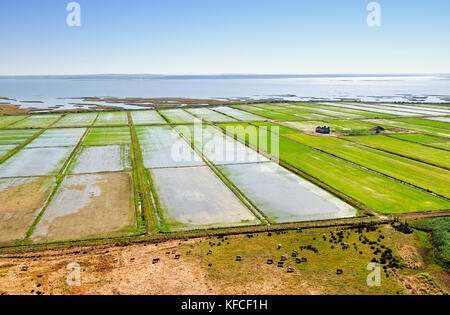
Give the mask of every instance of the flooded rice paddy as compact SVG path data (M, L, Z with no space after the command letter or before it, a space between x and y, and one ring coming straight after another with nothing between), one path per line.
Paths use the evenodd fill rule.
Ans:
M128 124L128 120L127 113L125 112L114 112L110 113L101 113L99 114L95 123L96 126L101 126L120 125L126 125Z
M266 118L237 109L229 107L215 107L214 110L222 113L241 121L262 121L266 120Z
M171 231L213 227L240 226L245 225L258 224L259 222L250 211L220 180L207 166L196 167L164 169L156 169L151 171L164 215L164 216Z
M219 167L226 176L261 210L275 222L280 223L291 222L320 220L352 217L356 215L356 210L352 207L318 187L295 175L272 162L266 163L239 165L224 165Z
M214 111L210 109L204 108L194 108L190 109L187 109L187 111L196 116L206 121L213 122L234 122L238 121L236 119Z
M84 113L80 114L76 113L78 114L68 114L68 115L64 117L56 123L55 123L54 127L68 127L87 126L91 126L94 122L96 119L98 115L98 113Z
M72 165L70 173L74 174L95 173L124 171L131 170L131 153L129 145L111 145L107 146L89 146L83 147L81 151L75 159L74 163Z
M85 133L86 129L82 128L73 128L69 129L51 129L46 131L28 145L27 148L36 148L55 147L59 147L70 146L75 147L81 139Z
M61 169L75 147L52 147L50 148L25 148L15 155L0 165L0 178L15 177L44 176L49 175L56 175Z
M140 145L144 161L144 166L147 168L163 168L172 167L195 166L204 165L203 160L192 149L178 134L175 130L168 126L155 126L151 127L136 127L136 131Z
M160 110L159 113L165 117L169 122L174 123L182 123L180 124L187 123L193 123L197 120L200 120L192 115L182 109L170 109L166 110Z
M228 164L234 164L251 163L268 161L268 159L240 142L226 135L222 132L214 127L205 124L203 127L195 128L197 127L179 126L177 127L186 137L192 141L196 148L200 150L206 157L210 161L217 165Z
M158 124L165 124L167 123L157 111L150 111L146 110L148 111L139 111L131 112L133 123L136 125Z

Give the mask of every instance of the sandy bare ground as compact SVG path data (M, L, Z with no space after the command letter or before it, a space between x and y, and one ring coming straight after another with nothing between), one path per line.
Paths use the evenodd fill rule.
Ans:
M170 250L178 243L170 242L163 245L136 245L125 247L112 247L91 249L83 255L84 249L79 252L75 250L41 252L39 258L33 257L31 253L22 258L0 258L0 294L158 294L209 294L215 292L208 286L205 274L195 263L188 260L175 260L173 255L165 255L165 250ZM73 262L81 265L81 287L68 287L67 278L70 274L66 267ZM161 258L160 262L156 264L151 263L154 258ZM24 266L28 266L27 271L21 271Z
M172 294L190 295L209 294L318 294L323 293L317 288L313 288L304 281L294 286L289 278L302 276L300 274L290 275L277 270L278 274L264 280L255 279L255 281L237 285L228 282L216 281L209 279L206 270L200 266L198 258L188 256L180 249L178 241L172 241L157 245L148 245L142 244L123 247L118 246L89 248L81 248L25 254L20 257L9 257L0 254L0 295L27 294L36 295L63 294L76 295L111 294L115 295L130 294L149 294L153 295ZM67 270L67 265L77 263L81 266L81 285L77 287L68 287L66 278L71 275L72 270ZM174 254L165 254L175 249L182 257L177 261ZM190 240L181 245L194 244L200 240ZM158 263L152 264L155 258L161 259Z
M54 186L55 181L54 177L38 177L34 178L0 179L0 198L1 202L0 211L0 244L5 243L11 243L19 239L23 239L28 229L48 198Z
M103 174L71 175L66 177L60 189L48 207L31 238L35 242L63 241L97 237L126 235L134 231L136 225L134 199L132 177L130 173L107 173Z

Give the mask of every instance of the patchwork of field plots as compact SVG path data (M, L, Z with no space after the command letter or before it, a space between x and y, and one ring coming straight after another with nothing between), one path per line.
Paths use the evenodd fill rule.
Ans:
M312 143L318 144L321 138L328 142L344 143L343 139L327 138L309 136L311 139L309 145L299 142L296 136L309 137L292 129L280 127L279 147L279 159L310 175L373 210L385 213L402 213L412 211L420 211L446 209L450 208L450 203L446 200L439 198L420 190L397 181L391 178L376 173L354 164L317 150L309 146ZM253 145L258 145L257 139L251 137L246 139ZM271 128L272 124L262 123L260 127ZM246 135L236 133L239 138L244 139ZM224 129L227 125L221 125ZM270 152L270 148L265 149Z
M261 104L94 113L48 114L0 117L0 198L5 202L0 211L0 245L56 242L130 236L146 233L172 232L348 218L369 213L385 215L450 209L450 107L439 105L336 103L315 103ZM323 135L315 133L318 126L331 126L331 134Z

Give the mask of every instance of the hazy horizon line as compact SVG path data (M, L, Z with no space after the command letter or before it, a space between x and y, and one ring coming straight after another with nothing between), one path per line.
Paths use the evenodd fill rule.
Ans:
M29 75L0 75L0 79L29 78L43 79L54 78L76 79L83 78L101 78L105 79L123 77L121 78L152 79L184 79L207 78L214 79L253 78L325 78L354 77L410 77L433 76L450 76L450 73L381 73L377 74L373 73L341 73L319 74L254 74L250 73L240 74L236 73L208 74L156 74L110 73L100 73L98 74L51 74Z

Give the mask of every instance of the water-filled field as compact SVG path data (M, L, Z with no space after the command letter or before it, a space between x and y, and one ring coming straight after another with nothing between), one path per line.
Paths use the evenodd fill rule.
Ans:
M96 119L98 115L98 113L78 113L74 114L68 114L68 115L64 117L55 124L54 127L76 127L91 126L94 122Z
M206 108L193 108L191 109L187 109L187 111L196 116L206 121L215 122L230 122L237 121L236 119L225 115Z
M259 163L243 165L224 165L219 167L226 176L261 210L273 221L279 223L303 221L323 220L339 218L352 217L356 215L356 210L352 207L328 193L314 185L284 169L273 162L267 163Z
M148 124L165 124L167 123L157 111L150 111L146 110L148 111L139 111L131 112L133 122L135 125Z
M192 149L178 134L175 130L168 126L154 126L152 127L136 127L136 131L140 145L144 161L144 167L149 168L180 167L183 166L194 166L205 165L201 158Z
M0 178L13 177L36 176L56 175L61 169L74 148L72 147L52 147L50 148L25 148L15 155L0 165Z
M107 126L122 125L126 125L128 124L128 120L127 113L125 112L112 112L110 113L100 113L95 123L96 126Z
M192 115L182 109L169 109L167 110L160 110L159 113L165 117L169 122L174 123L195 123L193 122L200 119L196 118Z
M81 128L68 128L66 129L50 129L46 131L30 143L26 148L34 148L55 147L72 146L76 146L81 139L87 129Z
M160 200L163 214L168 227L171 231L201 228L250 225L259 223L248 208L226 187L214 173L205 166L198 167L161 169L152 170L152 174Z
M74 174L95 173L108 172L127 171L131 170L131 154L129 145L110 145L108 146L85 146L74 160L73 164L72 164L70 173Z
M197 149L198 149L205 155L207 159L217 165L228 164L236 164L260 162L268 161L268 159L255 151L234 139L226 135L222 132L214 127L205 124L203 127L185 126L178 126L177 129L184 134L186 138L190 139Z
M234 108L228 107L215 107L214 110L222 113L232 117L238 120L245 121L262 121L267 120L266 118L240 110Z

